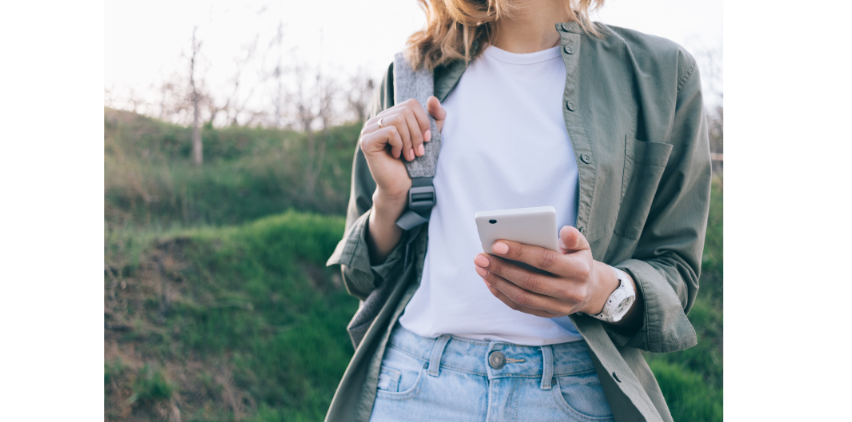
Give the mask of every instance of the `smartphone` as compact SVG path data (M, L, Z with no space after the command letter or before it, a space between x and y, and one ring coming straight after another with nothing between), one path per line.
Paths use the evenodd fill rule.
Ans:
M475 213L475 219L481 244L484 252L490 254L494 253L491 248L494 242L501 239L537 246L558 252L558 230L556 224L555 208L551 206L483 211ZM523 264L522 267L533 268ZM520 265L524 263L513 262Z

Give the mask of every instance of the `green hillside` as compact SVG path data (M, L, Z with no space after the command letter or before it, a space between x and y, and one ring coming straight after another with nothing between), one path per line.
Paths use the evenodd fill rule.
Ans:
M189 164L188 129L124 112L105 110L105 311L104 368L105 420L258 421L321 421L353 350L345 326L357 308L357 300L345 293L338 271L323 266L343 232L343 213L348 195L349 174L358 125L341 126L321 135L326 142L324 162L313 191L309 191L302 179L311 160L303 133L253 128L205 129L205 165L199 168ZM677 421L721 421L722 398L722 191L720 182L714 188L700 293L690 316L699 336L699 346L679 353L647 356Z
M105 220L111 228L167 228L207 225L217 226L243 223L265 216L276 214L290 208L330 215L344 215L348 199L353 150L360 131L360 124L351 124L330 128L326 133L316 132L314 148L309 149L305 134L288 130L242 127L217 128L205 127L203 133L205 164L200 167L189 164L191 129L128 112L106 108L104 122L105 142Z

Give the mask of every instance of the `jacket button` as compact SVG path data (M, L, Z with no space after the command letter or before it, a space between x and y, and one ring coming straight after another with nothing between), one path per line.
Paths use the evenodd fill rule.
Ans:
M591 161L591 156L587 154L582 154L581 157L581 159L584 163L589 164Z
M573 49L569 46L565 46L564 48L564 52L569 55L573 54Z
M488 361L491 367L498 370L502 368L505 364L505 357L503 353L499 351L495 351L489 355Z
M577 230L582 234L585 234L585 227L581 227Z
M565 24L567 23L562 23L561 26L562 31L568 32L569 30L569 25Z
M565 104L567 109L570 111L574 111L575 109L575 107L573 103L569 101L568 100Z
M612 375L615 380L620 383L621 383L621 381L616 372L613 372Z

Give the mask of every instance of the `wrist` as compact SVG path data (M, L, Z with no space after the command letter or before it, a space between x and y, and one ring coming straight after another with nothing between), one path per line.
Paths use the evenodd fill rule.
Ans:
M612 293L619 287L620 283L617 275L612 267L604 263L597 261L593 261L592 280L592 290L591 299L582 312L591 315L595 315L602 312L607 301Z
M407 203L393 200L382 196L376 192L373 196L373 208L368 220L367 232L368 230L367 242L370 250L371 264L374 265L381 264L387 257L393 248L399 241L404 231L396 225L396 221L404 210Z
M407 206L407 194L403 196L391 196L383 194L378 188L373 196L373 210L369 219L370 229L374 234L384 235L386 233L396 237L402 230L395 223L405 210Z
M407 206L408 195L407 191L400 194L389 194L377 188L372 197L374 210L383 216L393 217L394 220L400 216Z

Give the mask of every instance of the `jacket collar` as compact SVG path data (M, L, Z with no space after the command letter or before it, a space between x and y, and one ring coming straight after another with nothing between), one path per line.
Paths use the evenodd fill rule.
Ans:
M442 103L457 84L467 67L467 63L462 60L457 60L448 64L440 66L434 70L434 79L435 85L434 90L434 94ZM584 32L581 26L575 21L555 23L555 28L562 33L566 33L583 34ZM563 35L561 43L563 47L570 38ZM474 51L480 46L474 45Z
M561 32L568 32L582 34L584 32L581 26L575 21L568 22L558 23L554 25L556 29Z

